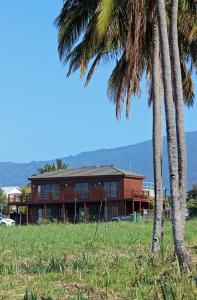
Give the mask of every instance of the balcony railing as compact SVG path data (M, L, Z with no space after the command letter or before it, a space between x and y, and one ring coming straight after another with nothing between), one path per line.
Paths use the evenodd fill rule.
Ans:
M62 200L61 195L60 193L39 193L38 196L38 202L59 201L61 201Z
M141 201L145 200L143 201L148 201L149 196L149 192L148 191L140 190L142 191L131 189L126 189L124 192L124 198L127 199L132 199Z
M7 201L11 204L35 202L39 203L42 202L63 202L86 201L94 201L92 202L100 201L104 201L105 199L109 200L113 200L115 201L119 199L124 200L130 200L134 199L136 201L148 201L149 196L149 192L145 191L137 191L139 190L128 189L124 190L124 195L120 196L118 192L117 197L113 196L115 197L106 196L106 194L103 188L100 188L96 190L90 190L89 193L82 193L71 191L64 190L58 193L49 193L27 194L22 196L20 195L10 195Z
M24 204L32 201L32 195L33 194L29 193L24 195L16 194L12 195L8 195L8 203L17 203L15 204L20 203L24 203Z

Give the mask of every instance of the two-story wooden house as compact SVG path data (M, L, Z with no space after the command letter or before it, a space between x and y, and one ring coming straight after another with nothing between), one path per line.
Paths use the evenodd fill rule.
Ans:
M20 198L8 203L11 205L26 206L26 223L38 223L47 218L53 218L64 221L67 219L73 222L77 222L81 218L88 220L110 220L114 217L130 214L134 212L141 212L144 208L148 208L148 193L143 191L142 186L144 176L136 174L111 166L103 166L99 167L85 167L77 169L65 169L36 175L29 178L31 182L31 194L24 199Z

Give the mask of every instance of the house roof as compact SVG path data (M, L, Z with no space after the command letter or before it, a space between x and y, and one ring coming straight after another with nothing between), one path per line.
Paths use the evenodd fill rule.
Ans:
M142 175L129 172L129 171L118 168L112 165L107 165L109 166L103 166L97 167L93 166L80 168L74 169L70 169L72 168L58 170L41 174L34 175L29 178L30 180L34 179L38 179L59 178L69 178L82 177L111 176L119 176L134 177L138 177L145 178Z

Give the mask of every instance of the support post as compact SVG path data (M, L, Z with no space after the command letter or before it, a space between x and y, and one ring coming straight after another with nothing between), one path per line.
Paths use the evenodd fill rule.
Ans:
M47 214L46 203L44 205L44 218L46 219L47 218Z
M77 205L76 201L77 201L75 197L75 199L74 206L75 204L74 209L74 224L76 224L76 220L77 210Z
M125 202L125 216L127 214L127 210L126 201Z
M8 207L8 216L10 219L10 204Z
M105 218L105 222L109 221L108 220L108 207L107 198L105 198L105 206L104 210Z
M27 226L29 222L28 213L28 205L26 205L26 224Z
M86 201L84 201L84 220L82 221L86 222Z
M135 207L134 200L133 198L132 206L133 214L134 214Z
M62 206L63 212L63 221L65 224L65 204L63 202Z

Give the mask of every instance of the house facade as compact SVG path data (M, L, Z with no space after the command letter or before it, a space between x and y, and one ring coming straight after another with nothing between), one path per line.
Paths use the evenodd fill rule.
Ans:
M114 217L127 215L136 212L141 212L149 206L148 197L148 193L142 189L144 176L136 174L111 166L102 166L100 167L86 167L78 169L67 169L50 172L33 176L28 179L31 181L31 194L24 199L20 198L13 202L9 201L9 205L26 206L26 223L39 223L46 219L55 219L63 221L68 220L75 223L84 220L88 221L105 220L112 220Z

